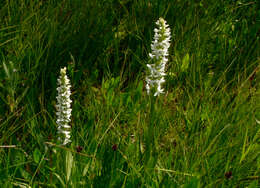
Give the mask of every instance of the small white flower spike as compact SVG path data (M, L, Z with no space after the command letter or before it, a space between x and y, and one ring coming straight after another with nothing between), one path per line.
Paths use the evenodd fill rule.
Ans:
M147 93L149 94L152 89L154 90L154 96L158 96L163 93L164 93L163 89L161 85L165 82L164 78L165 74L165 66L168 60L167 58L168 54L168 49L170 46L170 29L163 18L159 18L159 20L155 24L159 27L154 29L155 34L154 35L154 39L151 45L152 52L149 55L152 61L152 64L147 64L147 66L149 70L149 74L146 78L146 85Z
M66 67L64 67L64 68L60 70L60 76L57 81L58 81L58 89L57 87L58 94L56 98L57 98L57 104L56 106L57 110L56 114L57 118L56 122L58 126L58 133L64 135L64 138L63 145L65 145L70 142L71 142L70 137L70 128L69 124L72 110L71 108L71 104L72 100L70 98L71 93L70 89L71 87L70 82L66 74ZM59 140L63 140L60 138L59 136Z

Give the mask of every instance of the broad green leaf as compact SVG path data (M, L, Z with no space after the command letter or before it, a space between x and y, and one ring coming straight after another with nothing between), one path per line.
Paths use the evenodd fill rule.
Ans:
M189 63L190 59L188 52L184 57L182 61L181 70L183 72L187 71L188 67L189 67Z
M68 151L66 154L66 178L67 182L70 180L71 172L73 165L73 157L72 153Z
M33 158L36 163L40 163L39 162L41 158L41 153L39 149L37 148L36 148L33 153Z

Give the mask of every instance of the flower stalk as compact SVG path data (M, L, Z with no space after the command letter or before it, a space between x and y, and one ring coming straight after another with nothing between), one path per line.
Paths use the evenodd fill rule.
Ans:
M72 120L70 119L72 110L71 107L72 100L70 98L71 93L70 88L71 88L70 81L67 76L66 73L66 67L64 67L64 68L60 70L60 75L57 81L58 83L58 89L57 87L58 94L56 98L57 98L57 104L56 106L57 110L56 114L57 118L56 122L58 126L58 134L60 134L59 141L63 141L63 145L65 145L71 142L70 137L70 127L69 122Z
M163 18L158 18L160 19L156 22L157 28L154 29L155 34L154 35L154 39L151 45L151 49L152 51L149 55L152 63L148 64L147 65L149 73L147 77L146 78L146 86L147 92L148 94L152 93L155 96L159 96L159 95L164 93L162 86L162 85L165 81L164 76L166 75L165 72L165 66L168 60L167 58L168 54L168 49L170 46L170 34L171 36L170 29L166 22Z

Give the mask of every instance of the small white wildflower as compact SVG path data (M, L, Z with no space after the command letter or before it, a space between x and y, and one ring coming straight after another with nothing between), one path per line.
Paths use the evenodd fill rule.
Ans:
M72 110L71 108L71 104L72 100L70 98L71 93L70 89L71 87L70 82L66 74L66 67L64 67L64 68L60 70L60 76L57 81L58 81L58 89L57 87L58 94L56 98L57 98L57 104L56 106L57 110L56 114L57 118L56 122L58 126L58 133L64 135L64 139L63 144L65 145L70 142L70 128L69 124ZM60 136L59 139L60 140L61 140Z
M165 66L168 60L167 58L168 54L168 49L170 46L170 38L171 32L170 34L170 29L163 18L159 18L159 20L155 24L159 27L154 29L155 34L154 35L154 39L151 45L152 52L149 55L152 61L152 64L147 64L147 66L149 70L149 74L146 78L146 85L147 93L149 94L152 89L154 89L154 96L156 96L162 94L163 92L162 84L166 81L164 80L165 72Z

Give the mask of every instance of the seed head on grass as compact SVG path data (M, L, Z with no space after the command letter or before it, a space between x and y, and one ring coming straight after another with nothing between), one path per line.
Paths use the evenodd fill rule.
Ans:
M170 46L170 29L163 18L158 18L160 19L156 22L157 28L154 29L155 34L154 35L154 39L151 45L152 52L149 54L152 63L147 65L149 72L148 76L146 78L146 85L147 93L150 94L152 89L154 96L158 96L164 92L162 86L162 85L165 81L164 76L166 75L165 72L165 66L168 60L167 58L168 54L168 49Z
M61 142L63 139L63 145L65 145L70 142L71 142L70 137L70 127L69 123L71 119L70 120L72 110L71 108L71 104L72 100L70 98L71 93L70 88L71 88L70 81L67 76L66 73L66 67L64 67L64 68L60 70L60 76L57 81L58 81L58 89L57 87L58 94L56 98L57 98L57 104L56 106L57 110L56 114L57 118L56 122L58 126L58 133L64 136L58 138Z

